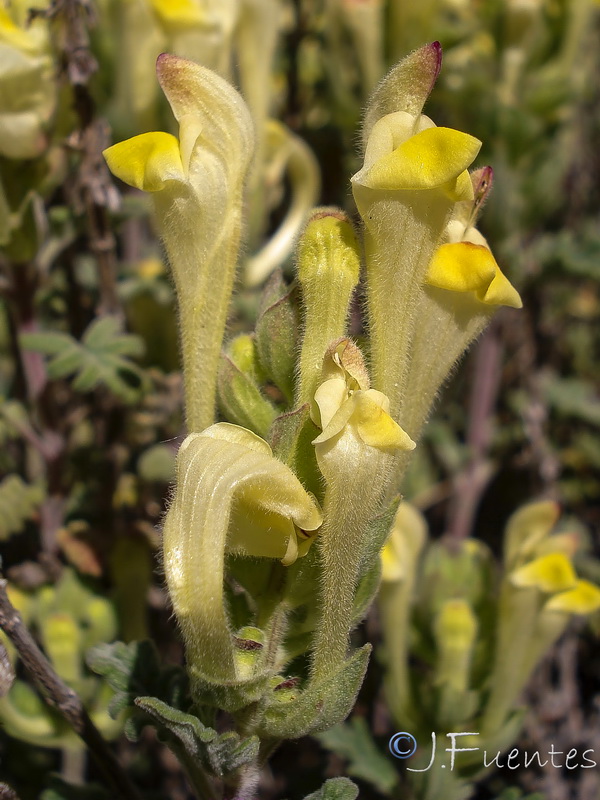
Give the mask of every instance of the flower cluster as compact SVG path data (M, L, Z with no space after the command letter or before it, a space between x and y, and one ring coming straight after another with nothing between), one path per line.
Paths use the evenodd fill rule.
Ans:
M239 94L213 72L176 56L162 55L158 61L158 77L179 123L179 138L160 132L143 134L109 148L104 155L114 173L133 186L152 193L156 218L169 255L179 299L189 435L179 450L176 490L164 525L164 562L171 598L184 636L195 697L237 713L254 703L252 729L268 736L296 735L330 725L349 711L363 676L368 650L351 651L348 638L377 592L381 571L379 555L395 512L400 478L437 391L453 365L500 304L518 307L521 302L474 225L492 178L489 168L468 174L481 143L470 135L436 125L421 112L440 66L438 43L422 48L399 64L377 89L366 111L364 165L352 179L365 253L368 339L358 344L349 336L349 317L361 267L360 238L339 209L316 209L307 224L297 250L298 285L289 287L277 273L265 288L254 333L238 335L220 355L236 265L253 139L251 118ZM273 692L273 682L300 652L310 655L310 676L292 697ZM245 611L230 611L231 580ZM227 421L215 423L215 401ZM255 655L248 661L249 640Z

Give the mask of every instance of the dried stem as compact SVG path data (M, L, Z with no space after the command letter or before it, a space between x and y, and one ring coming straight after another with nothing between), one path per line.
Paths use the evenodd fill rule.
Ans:
M18 796L14 790L9 786L5 783L0 783L0 800L19 800Z
M73 133L69 139L70 146L81 154L78 170L71 188L72 202L75 211L86 216L89 245L97 261L100 292L99 314L121 314L121 309L116 290L116 241L111 229L109 211L118 208L119 197L101 153L110 143L110 134L106 121L96 116L96 106L87 85L98 68L97 62L91 51L88 29L95 21L94 8L90 0L54 0L49 10L44 13L54 21L57 46L61 54L64 72L73 89L74 107L79 119L79 129Z
M495 321L491 325L479 344L475 356L474 374L469 401L467 443L470 452L469 461L456 478L454 484L453 501L451 505L447 527L447 542L450 547L454 547L471 533L479 501L491 477L491 466L488 459L488 451L493 432L493 412L496 402L500 384L503 348L500 324Z
M78 695L61 680L39 648L15 608L11 604L6 591L7 582L0 577L0 627L11 640L33 681L50 705L54 706L85 743L98 768L107 784L115 793L116 797L125 800L141 800L141 796L116 758L113 752L88 715Z

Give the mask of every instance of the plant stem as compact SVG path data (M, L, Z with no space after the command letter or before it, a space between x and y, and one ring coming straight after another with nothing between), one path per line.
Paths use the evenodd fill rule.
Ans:
M199 763L188 754L184 747L174 742L170 742L169 747L173 751L184 768L190 784L199 800L218 800L218 795L215 788Z

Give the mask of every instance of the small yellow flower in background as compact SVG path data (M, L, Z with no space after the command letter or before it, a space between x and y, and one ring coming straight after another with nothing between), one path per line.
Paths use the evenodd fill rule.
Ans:
M56 103L56 93L55 68L52 61L47 20L36 19L31 25L27 25L27 11L23 3L13 3L9 10L0 6L0 154L14 159L30 159L40 155L48 145L46 130L54 112Z
M512 572L509 579L514 586L522 588L536 588L543 592L550 593L571 589L576 584L576 576L570 560L564 555L560 553L551 553L534 560Z
M556 594L547 601L542 612L554 612L568 614L588 615L596 611L600 608L600 589L595 584L582 579L578 579L572 588L567 591Z

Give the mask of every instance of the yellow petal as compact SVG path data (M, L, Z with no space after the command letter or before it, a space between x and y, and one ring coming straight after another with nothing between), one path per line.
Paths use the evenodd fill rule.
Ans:
M473 184L468 170L464 170L456 179L449 182L444 188L450 199L456 202L472 201L474 198Z
M317 445L327 441L342 432L344 428L349 422L356 408L356 392L342 404L318 437L313 440L312 444ZM317 390L316 398L319 391Z
M348 390L345 379L340 375L339 377L334 377L323 382L316 391L314 397L315 404L319 412L317 420L317 414L313 414L313 421L320 427L325 430L337 412L348 398Z
M515 308L522 308L522 301L519 294L499 268L497 268L496 275L485 292L480 296L478 293L478 298L486 304L503 305Z
M389 410L389 401L387 397L376 390L355 392L356 404L354 415L358 432L361 438L367 445L380 448L389 448L405 450L411 450L415 448L415 443L408 435L392 418L385 409L384 404Z
M594 584L585 580L578 580L574 588L570 590L556 595L549 599L545 605L544 610L574 614L586 615L594 612L600 608L600 589Z
M161 191L168 181L185 181L178 140L173 135L162 132L151 132L139 135L109 147L103 153L109 167L114 175L133 187L150 192Z
M402 580L405 574L405 570L398 558L396 551L392 542L388 541L385 545L381 553L381 562L382 570L381 579L385 582L396 582Z
M477 155L482 143L472 136L449 128L433 127L416 134L402 144L392 152L378 160L365 176L364 184L372 188L418 190L439 187L457 178L473 161Z
M534 560L514 571L510 576L510 580L513 585L520 587L535 587L544 592L552 593L568 590L575 586L577 579L571 561L562 553L553 553Z
M194 2L194 0L150 0L151 6L163 24L168 25L174 24L183 26L199 24L205 21L206 15L201 7L200 3Z
M432 286L457 292L477 291L483 288L487 290L495 276L497 268L496 262L490 250L486 247L468 242L460 242L452 244L443 244L437 249L429 266L426 278L426 283Z

